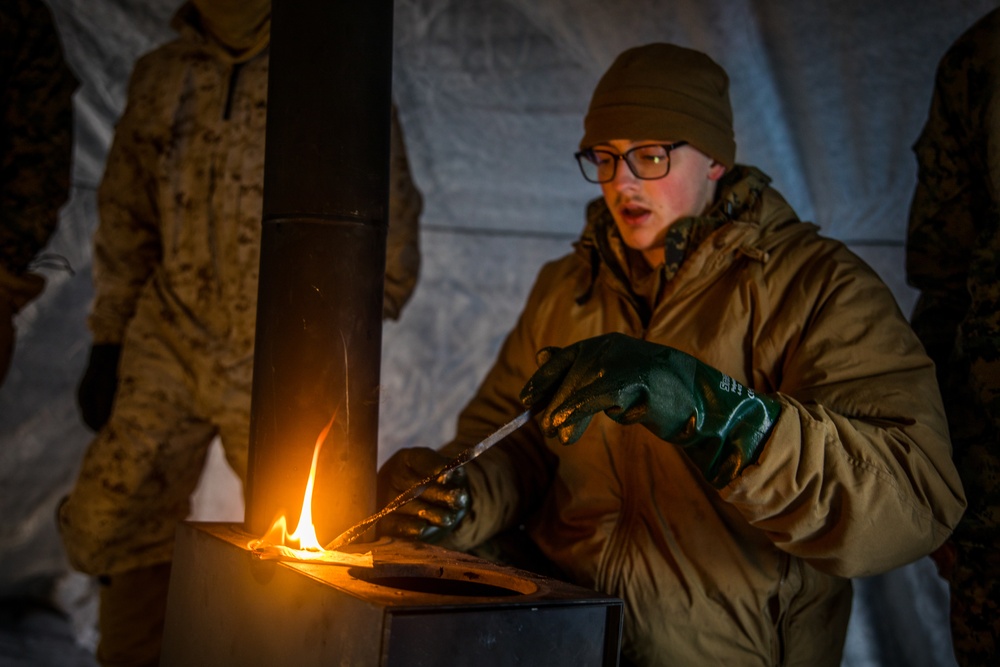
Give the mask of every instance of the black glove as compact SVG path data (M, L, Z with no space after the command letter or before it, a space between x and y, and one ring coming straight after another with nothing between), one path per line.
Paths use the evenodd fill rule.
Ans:
M572 444L583 434L593 416L601 411L621 424L641 424L663 440L682 446L710 483L720 489L741 473L745 467L755 462L780 412L780 405L776 400L753 392L717 370L678 350L618 333L583 340L565 348L546 348L538 353L541 366L522 389L521 398L526 407L547 404L541 415L540 425L547 436L559 438L563 444Z
M118 369L121 350L121 346L116 344L98 344L91 347L88 366L77 390L77 400L84 423L94 431L100 430L109 419L115 394L118 386Z
M467 477L464 467L459 467L428 486L418 497L381 519L377 527L377 533L381 536L394 536L430 542L439 541L452 531L468 512L470 504ZM403 492L444 467L450 460L431 448L410 448L398 451L379 470L377 480L378 507L383 507Z

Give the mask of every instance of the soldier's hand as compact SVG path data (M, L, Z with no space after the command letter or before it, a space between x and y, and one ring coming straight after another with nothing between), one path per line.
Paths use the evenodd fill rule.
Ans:
M466 471L460 467L435 480L417 497L382 519L377 526L378 534L432 542L438 541L451 532L468 512L470 501ZM410 448L398 451L380 469L377 480L378 507L382 507L411 487L444 467L450 460L431 448Z
M121 351L121 346L113 344L98 344L91 347L88 366L78 388L77 399L83 421L95 432L101 429L110 417L114 398L118 384L118 370Z

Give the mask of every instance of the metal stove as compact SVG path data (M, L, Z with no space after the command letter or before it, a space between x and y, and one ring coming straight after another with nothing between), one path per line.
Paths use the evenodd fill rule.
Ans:
M419 543L383 540L350 548L355 551L372 551L372 568L261 560L244 547L250 536L231 524L185 524L179 532L168 606L161 667L218 667L228 665L341 665L355 667L509 667L513 666L574 667L617 665L623 614L622 601L539 575L494 564L463 554Z

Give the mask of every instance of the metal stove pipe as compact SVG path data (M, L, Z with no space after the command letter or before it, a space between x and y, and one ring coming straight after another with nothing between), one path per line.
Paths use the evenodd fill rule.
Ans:
M317 437L333 419L320 453L313 500L313 521L322 544L374 511L383 295L387 217L391 96L392 0L273 0L272 11L262 233L246 500L245 530L262 536L278 514L285 513L291 531L297 523Z

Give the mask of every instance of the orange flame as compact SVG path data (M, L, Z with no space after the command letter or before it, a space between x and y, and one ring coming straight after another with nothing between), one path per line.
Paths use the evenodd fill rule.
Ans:
M314 449L310 471L305 491L298 525L292 533L287 533L287 519L283 514L276 519L263 538L251 541L247 546L259 555L266 552L275 551L282 556L300 560L312 560L322 558L326 551L320 543L316 534L312 516L312 500L319 454L323 444L333 425L337 414L336 410L330 420L318 436Z

